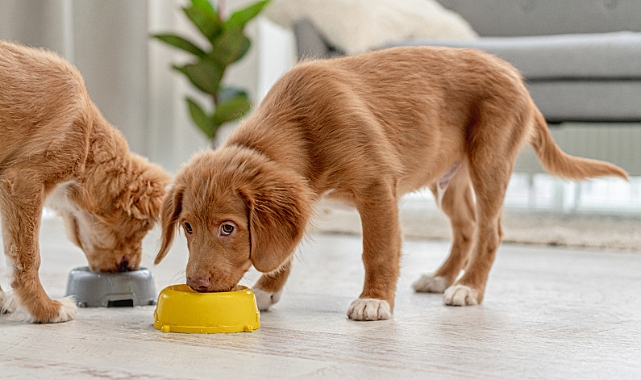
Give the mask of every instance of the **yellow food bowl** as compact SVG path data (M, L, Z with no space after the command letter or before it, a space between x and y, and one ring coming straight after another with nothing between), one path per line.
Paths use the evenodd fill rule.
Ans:
M154 316L154 327L163 332L198 333L250 332L260 327L260 316L253 291L247 287L239 286L235 290L227 292L199 293L193 290L186 284L168 286L160 292Z

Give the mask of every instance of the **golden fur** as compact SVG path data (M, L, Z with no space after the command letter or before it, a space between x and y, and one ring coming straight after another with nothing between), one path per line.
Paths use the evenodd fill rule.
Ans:
M123 136L105 120L88 96L80 73L66 61L53 53L0 41L0 178L0 204L4 250L12 270L13 299L0 303L4 310L23 307L35 322L57 322L73 319L75 306L70 298L52 302L43 290L38 274L40 259L38 241L41 213L47 197L50 204L63 217L69 238L85 252L91 269L95 271L115 271L136 270L140 263L142 238L157 220L164 192L171 178L161 168L130 152Z
M277 82L260 105L217 150L198 154L177 176L161 210L162 245L155 262L159 263L167 253L178 225L185 229L190 253L187 269L187 283L198 291L224 291L233 287L251 265L264 274L254 287L261 310L276 302L291 268L291 258L311 216L314 202L324 195L348 202L358 210L362 220L365 279L362 293L348 309L348 317L357 320L388 319L392 313L401 252L401 235L397 204L403 194L429 185L452 224L454 241L450 257L435 274L422 277L414 286L417 291L445 292L444 300L447 305L472 305L482 302L487 278L502 236L500 220L504 196L518 151L527 140L548 172L574 180L611 174L627 179L625 171L608 163L568 156L553 142L544 119L530 97L518 72L508 63L477 50L430 47L408 47L378 51L350 57L301 63Z

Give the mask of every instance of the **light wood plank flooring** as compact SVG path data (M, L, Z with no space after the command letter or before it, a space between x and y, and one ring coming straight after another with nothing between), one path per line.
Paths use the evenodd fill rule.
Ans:
M312 234L298 251L294 269L279 305L261 315L262 328L250 333L199 335L161 333L152 327L153 307L106 309L81 309L74 321L56 325L23 324L10 315L0 316L0 378L130 379L414 379L438 378L531 379L614 379L641 378L641 252L613 252L533 246L502 245L490 277L484 305L464 308L443 306L440 295L414 293L409 286L421 273L436 269L448 252L449 243L420 240L405 240L394 319L378 322L352 322L344 315L351 301L360 293L363 277L360 255L361 242L359 236ZM60 219L45 219L41 234L43 261L40 274L47 291L54 299L64 294L67 274L73 267L85 265L83 254L64 238ZM165 261L154 269L158 290L172 283L183 283L187 251L184 240L179 238ZM143 266L151 266L159 234L156 229L146 240ZM2 266L2 285L7 288L6 267ZM250 272L244 283L251 284L258 274Z

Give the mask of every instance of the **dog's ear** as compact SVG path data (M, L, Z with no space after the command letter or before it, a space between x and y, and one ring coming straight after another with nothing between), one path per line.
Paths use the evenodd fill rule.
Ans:
M174 186L166 193L161 210L161 222L162 232L160 249L154 261L156 265L160 263L166 255L173 242L176 231L178 226L176 224L179 216L182 210L182 201L184 189Z
M132 171L135 176L131 182L129 182L125 196L121 198L123 209L130 215L139 220L148 221L152 224L159 221L159 215L166 187L170 181L170 175L158 166L141 159L133 161L133 165L138 166L137 170Z
M240 189L241 196L245 199L248 210L250 241L250 255L253 266L260 272L267 273L277 270L287 261L302 238L308 221L312 212L312 206L313 194L302 178L292 173L284 173L276 169L262 171L255 176L248 184Z

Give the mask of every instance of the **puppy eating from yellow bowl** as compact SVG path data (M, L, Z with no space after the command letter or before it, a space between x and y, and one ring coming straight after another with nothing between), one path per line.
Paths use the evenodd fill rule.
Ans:
M154 327L163 332L198 333L250 332L260 327L260 316L253 291L245 286L237 286L234 290L227 292L202 293L195 291L185 284L168 286L160 292L154 316Z

